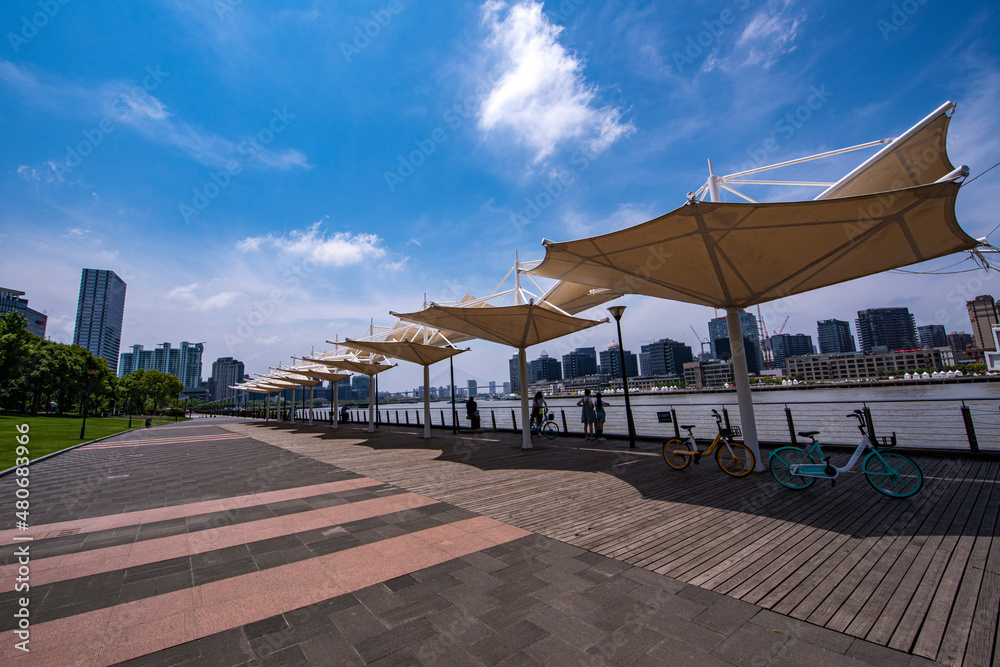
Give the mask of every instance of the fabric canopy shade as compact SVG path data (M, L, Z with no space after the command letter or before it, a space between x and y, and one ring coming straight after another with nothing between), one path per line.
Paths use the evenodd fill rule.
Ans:
M428 308L412 313L390 313L401 319L466 334L477 338L522 349L606 322L606 318L599 321L578 318L562 314L548 308L533 303L510 306L469 308L442 306L432 303Z
M449 347L440 347L413 342L412 340L365 341L363 342L347 339L344 344L370 353L395 358L422 365L424 373L424 388L423 395L424 417L424 438L430 438L430 414L429 365L438 362L469 350L469 348L461 349Z
M618 291L602 289L596 289L590 285L586 285L564 281L558 281L545 293L540 301L541 306L554 306L568 314L574 315L620 297L624 294Z
M560 243L545 241L545 260L528 273L720 308L745 307L980 246L958 226L954 210L959 184L943 182L884 193L839 199L766 204L691 202L661 217L624 230L580 240Z
M330 419L334 429L338 428L337 413L337 409L338 393L336 387L339 382L351 375L347 373L342 373L332 372L324 366L317 364L309 366L302 366L282 367L278 370L293 373L298 375L323 380L328 380L331 384L331 390L333 405L331 412ZM310 401L309 424L312 425L313 421L313 394L311 388L310 393Z
M531 346L607 322L607 318L597 321L573 317L533 303L510 306L454 307L441 306L432 303L429 307L414 313L390 313L402 320L416 322L428 326L462 333L485 340L518 348L519 374L521 379L522 449L532 449L528 419L528 393L525 349Z
M341 358L329 358L303 357L304 361L316 363L332 368L349 371L371 377L396 366L364 361ZM369 382L369 433L374 432L374 382Z

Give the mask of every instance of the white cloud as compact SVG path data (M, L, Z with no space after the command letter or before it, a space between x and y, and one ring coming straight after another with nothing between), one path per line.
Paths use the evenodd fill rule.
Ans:
M765 69L769 67L783 55L796 49L795 41L799 28L805 19L804 13L791 10L792 0L787 0L779 3L770 2L753 16L736 43L737 49L742 49L743 65L759 65Z
M163 295L163 299L171 302L184 310L206 312L224 309L236 299L241 296L241 293L232 291L211 293L208 288L202 288L199 282L175 287Z
M568 142L582 143L592 152L602 152L617 140L633 133L636 127L630 122L623 123L621 110L611 106L597 107L597 89L586 82L581 61L567 51L558 41L562 27L551 24L543 13L541 3L529 0L510 7L498 1L487 2L483 7L484 23L491 31L485 46L499 59L500 76L479 109L478 127L487 132L507 131L535 151L536 162L553 153L559 145Z
M322 221L315 223L305 230L294 230L284 236L269 234L265 236L249 237L237 243L237 248L245 252L253 252L268 248L275 248L285 255L310 260L321 266L332 266L338 268L366 263L375 260L386 260L387 251L381 238L375 234L340 232L328 234L321 229ZM406 257L401 257L383 262L382 267L391 270L400 270L405 267Z

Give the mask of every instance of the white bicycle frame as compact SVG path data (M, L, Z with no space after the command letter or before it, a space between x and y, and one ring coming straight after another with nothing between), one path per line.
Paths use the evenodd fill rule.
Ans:
M827 462L819 463L802 463L789 465L789 473L802 477L810 477L828 479L835 479L842 473L850 471L856 465L858 461L870 448L874 450L874 446L867 434L863 433L862 438L848 462L842 467L834 466L828 462L829 457L826 457ZM822 455L821 443L814 439L810 446L804 450L806 455L816 448ZM830 468L834 470L833 474L828 473Z

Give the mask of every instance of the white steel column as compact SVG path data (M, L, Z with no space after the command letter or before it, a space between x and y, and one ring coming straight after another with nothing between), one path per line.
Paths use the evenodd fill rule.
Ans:
M521 408L522 430L522 449L532 449L529 416L529 387L527 383L528 375L525 348L518 348L519 371L521 388Z
M313 403L314 395L314 385L311 385L309 395L310 404L308 408L308 425L313 427L314 417L314 407L313 409L314 401Z
M374 381L373 383L374 374L369 376L369 423L368 432L373 434L374 430Z
M270 391L264 395L264 402L265 422L269 421L270 394Z
M423 438L428 440L431 436L431 427L430 423L431 419L429 389L429 365L423 365L423 409L424 415Z
M338 429L339 423L339 409L338 407L339 381L337 382L332 382L333 402L333 413L331 417L331 423L334 430Z
M760 453L755 420L752 396L749 381L745 347L743 343L742 329L737 308L733 307L726 309L730 345L732 356L734 383L736 388L743 433L743 441L752 451L756 459L756 471L761 471L765 469Z

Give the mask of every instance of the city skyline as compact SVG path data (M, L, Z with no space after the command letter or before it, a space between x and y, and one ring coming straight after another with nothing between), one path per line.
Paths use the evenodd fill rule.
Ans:
M900 134L948 99L959 103L947 140L951 161L970 166L972 175L958 196L957 221L973 238L991 235L996 224L991 199L1000 169L982 175L1000 156L1000 43L993 4L974 2L960 12L928 2L900 19L890 7L852 1L820 9L801 3L706 3L695 8L651 3L459 2L377 14L381 8L251 6L246 3L151 3L130 14L86 3L68 5L29 36L20 34L38 11L38 3L14 1L0 9L0 23L10 35L0 53L0 106L9 129L2 142L0 241L10 250L0 273L0 284L28 292L34 308L48 315L48 337L71 343L76 301L72 286L83 266L113 269L129 286L123 340L203 340L210 357L239 357L256 374L337 338L362 336L370 323L392 325L390 313L490 292L514 261L542 258L541 239L568 240L633 225L675 209L707 179L709 157L717 173L727 173ZM767 330L814 335L816 321L833 318L854 322L857 310L908 307L919 325L968 332L966 301L995 291L992 272L919 274L967 269L949 256L904 272L892 272L761 305ZM626 350L666 337L701 349L689 326L704 338L713 309L629 295L621 325ZM471 351L455 358L456 383L504 379L511 349L475 340ZM871 154L871 149L780 174L794 180L836 180ZM580 347L606 348L616 337L613 323L543 345L554 359ZM379 380L382 388L405 390L421 384L420 367L402 363ZM752 187L745 194L764 201L812 198L813 189ZM377 36L355 44L370 24ZM431 367L434 377L447 375L447 364ZM600 320L605 309L582 314Z

